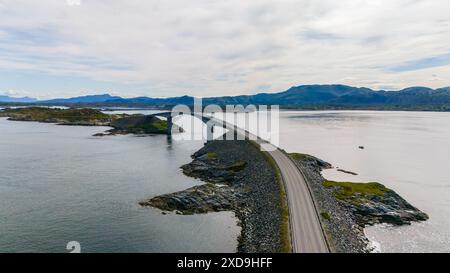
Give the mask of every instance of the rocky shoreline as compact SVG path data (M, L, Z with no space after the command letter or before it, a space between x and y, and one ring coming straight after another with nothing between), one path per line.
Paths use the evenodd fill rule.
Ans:
M142 201L139 205L157 208L164 214L170 212L186 215L223 211L233 211L239 220L242 229L238 244L238 252L277 252L286 251L282 230L283 216L282 205L285 200L282 187L277 181L275 171L261 152L248 141L211 141L192 156L192 162L181 167L187 176L198 178L207 183L182 191L158 196ZM381 223L387 223L393 225L405 225L415 221L424 221L428 219L427 215L414 207L393 191L378 183L354 183L326 181L321 174L322 169L332 168L331 164L309 155L295 153L290 155L294 161L304 174L311 190L332 252L345 253L354 253L369 252L373 250L363 231L365 226Z
M0 117L6 117L10 120L15 121L32 121L46 123L55 123L59 125L78 126L109 126L114 116L107 115L98 110L88 108L76 109L59 109L40 107L27 107L23 108L7 108L0 111Z
M170 212L186 215L222 211L233 211L238 219L242 229L238 242L238 252L252 253L285 252L286 248L282 233L282 203L284 199L280 194L281 190L276 178L276 174L262 153L248 141L215 141L207 143L204 147L194 154L192 162L181 167L186 175L200 179L207 183L183 191L155 197L142 201L140 205L158 208L165 213Z
M291 157L304 174L314 196L328 240L333 252L349 253L362 252L372 252L369 240L365 236L363 229L367 226L379 223L385 223L393 225L405 225L409 224L413 221L424 221L429 218L426 214L413 206L392 190L389 189L378 183L357 183L328 181L320 174L323 169L332 168L332 165L324 161L309 155L294 153Z
M144 115L138 114L132 115L122 114L108 115L97 109L85 108L77 108L61 109L41 107L27 107L23 108L8 108L0 111L0 117L8 117L8 120L17 121L32 121L46 123L55 123L59 125L74 126L107 126L113 128L103 133L93 135L98 137L107 135L130 134L144 135L155 134L168 134L168 126L167 121L151 115ZM183 129L173 124L172 129L173 132L182 132Z

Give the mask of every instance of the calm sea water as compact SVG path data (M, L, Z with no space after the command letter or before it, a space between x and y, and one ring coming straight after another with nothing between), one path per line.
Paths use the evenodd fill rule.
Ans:
M191 160L189 155L203 146L201 142L168 141L165 136L138 137L124 136L92 137L92 135L107 129L102 127L75 127L29 122L15 122L0 118L0 252L66 252L66 244L70 241L80 241L82 252L234 252L237 245L237 237L240 231L236 224L236 220L231 213L217 213L193 216L163 215L155 209L138 207L138 202L144 198L185 189L202 182L184 176L179 167Z
M231 213L217 213L194 216L162 215L157 210L138 207L137 202L141 199L186 188L202 183L182 175L179 166L190 161L189 155L201 147L202 142L178 141L168 142L165 136L144 137L116 136L97 138L90 135L107 129L99 127L70 127L47 124L9 121L0 118L0 251L9 252L36 251L64 252L68 241L79 241L84 252L158 252L235 251L239 229ZM332 170L323 172L327 178L339 181L378 181L395 190L411 203L430 215L430 221L403 227L377 226L364 230L370 239L377 242L383 252L450 252L450 150L450 113L353 111L320 111L308 112L290 111L281 113L280 126L280 146L290 152L300 152L312 154L346 170L357 172L357 177ZM364 150L357 149L362 145Z
M320 111L318 112L282 112L281 117L281 147L291 152L300 152L312 154L329 162L336 166L360 174L353 176L332 170L323 172L327 178L339 181L378 181L393 189L415 206L429 214L431 220L421 223L414 223L410 226L399 227L383 226L370 227L365 230L366 234L370 239L379 243L382 252L450 252L450 113L403 112L351 111ZM360 150L357 146L364 146L365 150Z

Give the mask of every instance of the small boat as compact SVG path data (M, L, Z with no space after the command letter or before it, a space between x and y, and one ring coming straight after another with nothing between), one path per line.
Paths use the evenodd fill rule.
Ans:
M359 149L364 149L366 147L362 146L359 146Z

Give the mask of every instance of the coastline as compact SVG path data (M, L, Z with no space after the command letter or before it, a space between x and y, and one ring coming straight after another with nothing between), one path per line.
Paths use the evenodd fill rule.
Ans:
M243 253L269 253L290 252L289 248L285 246L287 240L283 237L288 235L283 228L283 203L280 185L277 181L275 172L270 164L261 152L254 145L247 141L211 141L193 155L193 161L181 167L186 175L198 178L207 183L183 191L154 197L144 200L140 204L145 207L154 207L159 209L164 213L174 213L187 215L223 211L230 211L234 212L242 229L238 241L237 251Z
M283 206L283 187L278 183L276 167L251 142L233 141L212 141L193 155L194 161L182 167L185 174L202 180L208 183L181 192L160 196L141 202L141 205L157 207L165 211L174 211L179 214L190 214L220 211L233 211L240 221L242 229L238 248L238 252L287 252L285 238L288 233L284 228L285 213ZM363 183L367 185L373 184L374 190L382 192L369 198L360 194L348 197L342 195L341 185L350 186L357 186L362 183L335 182L326 180L321 174L322 169L332 168L330 164L312 156L301 154L291 154L292 159L302 171L317 202L318 211L333 252L369 252L374 251L364 233L364 226L382 223L397 225L406 225L413 221L426 221L428 216L408 203L394 192L377 183ZM264 207L260 204L262 200L269 201ZM269 229L272 237L267 234ZM382 195L388 196L383 200Z
M349 253L372 252L377 251L376 243L369 240L363 231L365 227L381 224L385 224L395 226L409 225L413 222L427 221L429 216L409 203L394 191L379 183L373 182L358 183L356 182L338 182L326 180L322 175L321 170L333 168L331 164L310 155L294 153L290 154L299 168L302 170L316 200L321 216L321 221L333 252Z
M140 206L159 208L163 214L170 212L187 215L223 211L233 211L239 220L241 228L241 235L238 239L238 252L290 252L287 211L283 205L286 201L282 184L277 177L276 165L271 164L271 160L260 151L257 146L249 141L219 141L215 140L208 143L192 156L192 162L181 167L186 175L201 179L206 184L181 191L150 198L141 202ZM337 253L364 253L376 250L364 233L364 227L380 223L386 223L394 225L407 225L414 221L424 221L428 219L427 215L411 205L393 191L378 183L351 183L350 186L358 187L359 192L352 193L350 199L338 198L342 192L341 185L349 186L348 182L339 182L327 181L321 174L322 169L331 168L331 164L309 155L299 154L289 154L304 175L315 201L321 223L331 251ZM381 190L380 195L363 194L366 187L372 190Z
M133 115L121 114L108 115L97 109L85 108L76 109L72 108L66 109L57 109L38 107L31 107L29 108L5 109L0 111L0 117L5 117L12 121L36 122L47 123L54 123L58 125L71 126L107 126L112 128L103 133L98 133L93 136L117 135L122 134L136 134L140 135L151 134L168 134L168 122L152 115L147 115L137 114ZM172 130L182 132L183 129L173 124Z

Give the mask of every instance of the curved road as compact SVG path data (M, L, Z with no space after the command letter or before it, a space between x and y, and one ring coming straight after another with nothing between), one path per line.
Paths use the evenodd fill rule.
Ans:
M275 148L266 152L274 159L280 170L285 187L288 201L290 229L292 249L294 253L330 253L322 227L320 223L319 215L315 208L314 201L306 181L302 173L297 166L288 155L277 147L271 145ZM239 134L247 139L254 139L255 143L268 145L268 142L240 128L214 118L209 119L220 124L226 123L228 129L233 128Z
M281 150L278 149L272 152L268 152L277 163L282 175L285 185L289 208L289 215L291 238L293 252L298 253L325 253L329 252L328 246L321 226L318 214L315 208L314 202L307 184L303 175L293 161Z

